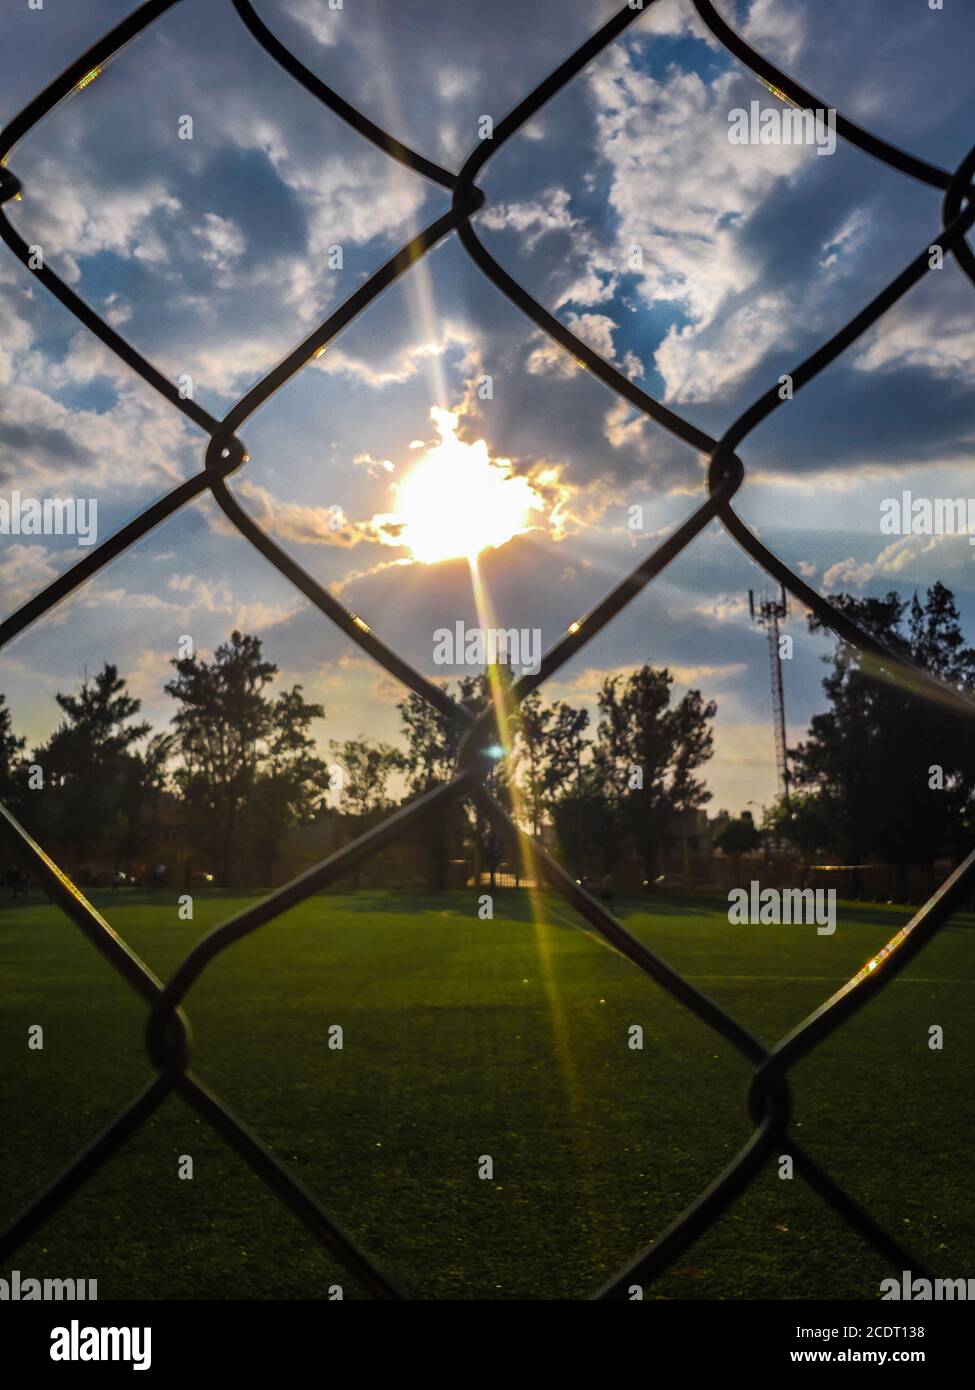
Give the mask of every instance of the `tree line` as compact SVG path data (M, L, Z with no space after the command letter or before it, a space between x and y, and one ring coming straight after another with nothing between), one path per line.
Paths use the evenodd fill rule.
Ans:
M173 660L174 675L163 686L176 704L168 731L153 731L118 668L109 662L74 691L55 694L62 719L50 739L27 752L25 739L14 734L9 707L0 695L0 797L45 848L82 877L97 863L129 864L160 859L160 830L164 815L175 816L187 842L220 884L231 884L243 874L270 884L283 838L292 829L327 816L330 791L340 813L366 827L394 807L452 776L464 731L459 725L412 692L399 705L402 747L363 736L329 742L326 760L313 733L314 722L326 718L323 706L306 700L300 683L274 693L279 668L265 656L260 637L235 631L209 660L199 655ZM536 691L505 722L506 753L489 776L492 789L535 835L551 823L568 862L582 864L596 857L607 870L624 851L638 852L649 873L674 813L706 803L710 794L694 774L712 752L711 722L717 707L692 690L674 702L670 672L647 665L625 677L606 677L597 695L598 720L591 737L589 712L560 700L547 705ZM475 811L453 805L433 814L425 829L436 886L445 886L447 860L473 854L477 861L494 867L505 852L491 829ZM475 717L511 682L509 667L460 678L451 694ZM398 773L403 796L392 793Z
M270 871L281 837L290 826L312 820L323 804L329 777L309 728L313 720L324 716L322 706L306 702L299 684L272 696L267 692L279 669L263 657L261 639L235 631L209 662L197 656L172 661L175 673L164 687L177 706L169 732L156 732L140 717L141 705L114 664L108 663L92 678L86 672L77 691L55 694L62 719L49 740L26 753L25 740L14 733L9 709L0 695L0 750L3 799L41 844L78 871L107 858L119 864L159 859L160 828L165 805L175 807L185 836L221 883L231 882L235 859L248 858Z
M279 670L265 655L260 637L235 631L212 655L176 659L164 688L176 705L167 731L152 731L120 671L110 663L74 691L56 693L61 719L51 738L28 752L0 695L0 797L47 850L73 870L97 860L133 863L158 859L161 821L173 822L219 884L232 884L246 866L251 881L271 883L284 836L329 814L329 793L342 815L364 829L395 806L450 778L456 763L464 730L413 692L399 702L400 745L365 737L328 741L327 757L312 729L326 710L306 699L300 683L275 691ZM527 831L547 837L572 872L610 873L623 855L637 860L647 881L654 880L675 816L706 806L711 796L700 775L712 755L715 703L694 689L675 699L672 673L648 663L624 676L607 676L596 693L594 721L587 709L532 693L510 716L489 785ZM773 804L763 828L765 835L790 844L808 861L825 854L842 863L928 864L967 852L975 825L975 721L917 695L838 639L826 657L825 710L813 716L806 736L789 754L793 794ZM975 650L966 644L952 592L938 582L922 598L833 596L830 601L908 661L975 696ZM423 828L435 886L445 886L448 861L473 856L477 864L494 866L509 852L475 810L455 803L432 814ZM475 716L511 683L505 666L441 686ZM733 821L724 846L733 853L758 842L754 828ZM823 630L811 615L810 631Z

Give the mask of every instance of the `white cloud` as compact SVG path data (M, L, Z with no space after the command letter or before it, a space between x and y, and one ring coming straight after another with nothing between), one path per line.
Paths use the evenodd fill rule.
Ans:
M946 535L923 537L909 535L900 537L882 549L873 561L858 561L852 557L832 565L823 573L822 592L830 592L843 584L861 588L874 579L902 577L912 583L932 582L949 571L971 571L973 553L966 535Z
M11 371L15 356L26 351L31 343L33 334L29 322L15 313L6 299L0 296L0 384L5 385L11 381Z
M183 463L196 444L202 461L203 438L195 436L179 411L129 375L116 385L117 397L112 408L101 412L68 407L34 385L10 385L0 397L0 477L12 478L21 489L34 491L51 485L62 495L73 489L81 495L97 495L100 488L110 488L115 496L149 485L169 484L186 475ZM64 364L50 363L46 374L55 386L73 380L88 382L101 373L81 348L82 366L70 353ZM108 376L110 356L99 348L99 361Z
M569 211L569 193L563 188L549 188L538 199L527 202L503 203L492 205L485 210L477 222L492 231L511 230L521 233L523 249L531 252L544 235L554 231L569 231L577 225L576 220Z
M556 310L569 302L589 306L604 302L613 296L618 286L618 267L614 255L598 242L590 229L569 211L570 196L566 188L547 188L537 199L489 206L478 218L478 226L495 232L508 231L518 235L521 251L531 254L545 235L555 232L571 233L571 257L556 267L556 278L562 281L550 301Z
M368 358L356 356L337 346L329 346L322 357L314 360L315 368L326 373L352 377L373 388L402 384L411 379L431 359L441 357L453 347L462 346L470 352L474 337L465 326L449 322L443 323L439 338L395 346L384 354L371 350Z
M277 329L243 335L233 332L217 340L181 348L180 372L185 371L214 391L236 395L246 386L263 375L273 364L295 346L296 336L293 322L289 327L283 324Z
M752 0L747 19L742 29L743 36L764 56L781 66L792 64L796 59L805 41L805 13L801 8L784 0Z
M681 329L671 327L656 354L655 363L667 382L666 399L687 402L707 401L759 364L770 349L780 340L790 309L789 301L784 295L762 294L752 299L722 319L720 333L706 345L698 328L690 325Z
M837 231L823 246L823 255L819 263L822 269L831 269L837 265L842 258L854 255L866 242L870 227L870 221L865 211L860 207L850 213Z
M328 508L287 501L273 495L268 489L244 479L239 483L239 491L248 503L248 509L260 526L280 539L306 544L349 546L361 540L375 540L373 533L341 516L342 526L335 528L334 523L337 514L331 512Z
M90 176L80 182L76 166L49 159L43 161L30 183L42 192L23 203L19 221L25 240L43 247L46 262L55 266L69 283L76 283L81 277L77 259L107 251L126 259L132 257L145 262L161 263L168 258L168 250L152 223L161 214L172 215L180 210L181 205L158 179L125 190L93 185Z
M230 273L233 262L243 254L246 244L244 235L234 222L210 211L205 214L201 225L193 229L195 234L204 244L202 259L218 271L217 286L225 289L234 281Z
M131 319L133 310L130 303L117 293L113 292L105 299L105 318L112 327L119 328Z
M18 608L31 597L46 587L59 575L61 567L55 561L59 558L66 562L71 557L68 552L52 553L46 546L35 544L9 543L5 540L0 553L0 591L3 595L3 611L8 614Z
M654 34L671 37L679 37L688 33L707 38L710 43L715 43L686 0L659 0L638 22L637 27L629 32L638 39L647 34Z
M723 593L698 603L694 611L719 623L732 622L739 623L748 613L748 598L744 595Z
M329 8L322 0L289 0L285 12L306 30L316 42L327 47L339 42L340 33L339 26L344 17L343 11Z
M613 49L589 79L596 103L600 150L612 168L610 200L620 220L618 239L623 264L630 246L640 246L645 254L640 291L649 304L661 299L679 300L696 319L710 318L728 294L741 292L757 280L761 269L748 261L728 225L730 219L743 217L782 179L792 176L811 152L798 145L761 146L731 145L727 137L735 74L723 73L707 84L697 74L674 70L661 82L634 67L625 49Z
M614 363L617 358L613 335L620 325L606 315L586 313L581 314L569 313L565 325L583 342L594 350L607 362ZM549 373L568 378L579 369L573 357L545 334L537 333L532 336L538 344L529 354L525 365L531 375L543 375ZM644 372L642 362L631 352L626 352L621 365L626 374L632 379L642 376Z
M609 668L587 667L566 680L561 680L556 676L544 685L548 699L571 699L582 694L588 696L591 703L595 703L595 696L605 676L620 676L626 680L642 668L636 663ZM706 681L714 684L738 675L748 669L745 662L684 664L669 662L665 664L677 686L690 686Z
M722 72L711 81L674 68L660 81L635 67L625 48L612 49L588 78L596 106L599 149L611 168L610 201L618 220L616 262L629 266L632 247L640 247L644 264L636 271L640 296L648 303L675 301L692 322L670 331L656 359L665 382L667 400L708 400L755 364L785 332L782 296L765 297L757 306L739 307L741 297L758 286L764 267L740 235L740 226L785 180L793 179L816 153L800 145L755 146L730 144L727 137L737 73Z
M261 600L240 604L236 609L233 620L233 626L238 630L265 634L270 629L288 621L306 606L303 598L299 597L287 603L271 604Z
M184 596L181 602L181 606L212 612L227 612L233 603L233 592L228 580L204 580L192 573L183 574L178 572L171 575L167 582L167 587L171 592Z
M908 299L893 307L864 340L853 358L854 365L863 371L880 371L906 367L925 368L941 378L953 378L968 384L975 382L975 317L965 299L934 303Z
M170 602L153 595L135 596L136 600L143 598L152 606L160 606L187 617L192 614L227 615L233 627L241 630L264 631L287 620L304 607L304 600L297 593L284 602L272 603L263 599L241 600L235 594L231 581L225 578L211 580L203 579L193 573L174 573L168 578L167 589L177 598ZM120 592L115 597L131 607L134 596ZM112 596L100 593L98 597L99 603Z
M423 181L394 161L364 150L358 158L298 144L290 133L266 115L255 121L251 105L240 99L222 115L225 135L241 148L261 151L265 154L282 180L301 200L309 225L308 253L325 261L329 246L346 242L364 243L379 235L400 230L418 211L427 193Z
M440 69L437 75L436 82L437 93L443 101L452 102L470 90L474 75L469 71L452 65Z

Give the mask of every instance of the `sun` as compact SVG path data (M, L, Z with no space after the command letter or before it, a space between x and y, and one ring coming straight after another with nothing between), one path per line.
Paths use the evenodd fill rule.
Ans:
M491 459L485 440L469 444L457 438L457 417L450 411L434 407L430 412L441 441L427 448L403 481L394 485L396 497L395 515L402 528L397 540L408 548L416 561L429 564L455 558L473 559L483 550L499 547L528 529L530 512L543 510L543 502L527 479L513 476L510 461Z

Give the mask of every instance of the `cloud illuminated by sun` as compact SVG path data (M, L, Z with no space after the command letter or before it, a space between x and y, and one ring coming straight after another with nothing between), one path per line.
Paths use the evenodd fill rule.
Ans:
M435 407L430 410L440 441L426 448L402 482L394 483L395 511L383 520L396 528L396 543L406 546L415 560L429 564L458 557L474 558L480 551L499 547L529 529L531 512L544 510L545 503L527 478L513 475L511 461L491 458L485 440L469 444L457 437L458 415L453 412Z

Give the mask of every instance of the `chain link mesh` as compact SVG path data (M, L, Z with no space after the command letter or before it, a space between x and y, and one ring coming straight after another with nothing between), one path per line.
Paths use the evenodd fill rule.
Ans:
M854 650L873 657L881 677L896 678L916 694L971 714L972 701L895 655L803 582L749 530L730 504L746 478L738 450L750 433L782 403L777 385L752 404L717 440L646 394L538 304L487 252L471 222L486 200L475 180L487 162L535 113L657 2L628 3L517 105L454 175L382 130L312 73L266 26L248 0L231 1L256 43L315 98L390 157L451 193L451 208L408 242L218 421L175 387L48 268L31 268L29 248L6 217L6 206L22 189L6 161L15 144L82 80L181 0L148 0L67 68L0 133L0 237L51 293L108 348L209 436L203 467L65 572L0 624L0 647L9 642L162 521L202 493L210 492L234 527L284 576L384 669L447 716L464 735L456 773L317 865L213 930L194 946L164 986L5 807L0 806L0 830L27 858L50 895L148 1006L147 1046L156 1077L0 1235L0 1260L5 1260L40 1228L175 1091L238 1153L372 1297L404 1298L290 1170L190 1071L190 1029L181 1005L191 986L217 954L331 883L440 808L469 798L544 880L612 945L741 1054L753 1070L747 1102L753 1127L748 1142L690 1206L590 1298L626 1298L635 1283L645 1287L720 1218L785 1144L798 1174L893 1267L928 1277L922 1261L910 1253L812 1159L789 1132L791 1068L895 978L975 889L975 850L875 958L771 1050L632 935L525 832L484 785L492 764L482 749L498 733L494 709L475 717L403 659L284 552L259 526L228 489L227 478L248 461L237 432L252 413L289 380L379 295L443 239L455 233L476 265L528 318L630 405L708 458L706 500L544 655L538 671L515 681L507 697L512 709L592 639L715 518L749 555ZM975 221L975 148L952 173L896 148L837 113L837 134L897 171L943 193L940 226L934 239L975 285L975 257L964 238ZM871 327L928 272L929 246L839 331L791 372L794 390L800 390ZM703 24L729 52L805 111L830 108L749 46L706 0L689 0Z

